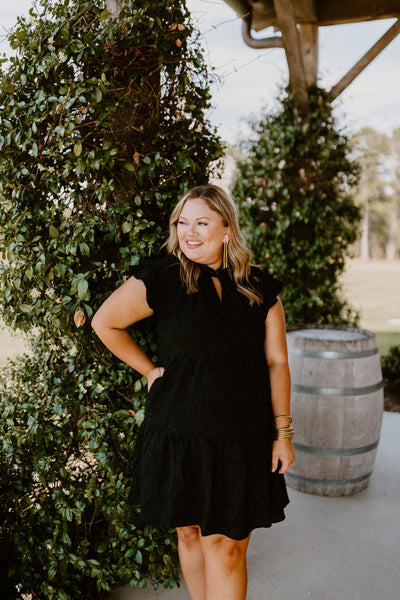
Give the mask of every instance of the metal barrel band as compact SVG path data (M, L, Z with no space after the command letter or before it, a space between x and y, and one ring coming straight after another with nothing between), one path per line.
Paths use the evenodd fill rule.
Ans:
M325 456L350 456L362 454L369 452L378 447L379 439L375 441L375 442L365 446L352 448L329 448L310 446L301 444L294 442L294 449L298 451L313 454Z
M289 352L296 355L313 358L334 359L345 359L362 358L378 354L378 348L362 351L349 352L329 351L318 351L304 350L297 348L291 348Z
M327 387L305 386L297 383L292 384L292 391L313 395L334 396L347 396L366 395L381 390L383 386L383 380L373 385L350 388L333 388Z
M311 484L320 485L327 485L325 486L333 485L337 486L342 485L354 484L359 483L366 480L372 475L372 471L364 475L353 479L336 480L322 479L316 479L298 475L288 472L285 475L285 477L291 478L300 482Z

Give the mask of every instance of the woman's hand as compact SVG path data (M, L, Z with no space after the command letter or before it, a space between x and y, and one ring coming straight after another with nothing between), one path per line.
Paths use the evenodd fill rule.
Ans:
M159 367L157 366L153 368L146 374L147 382L147 386L149 392L150 390L152 385L156 379L163 376L165 369L164 367Z
M283 474L288 470L290 466L295 460L295 455L292 442L291 440L286 439L284 440L277 440L273 442L272 453L272 472L276 471L278 467L278 463L280 460L281 466L278 473Z

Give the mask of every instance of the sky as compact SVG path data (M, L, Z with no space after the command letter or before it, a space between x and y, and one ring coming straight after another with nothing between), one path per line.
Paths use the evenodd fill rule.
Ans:
M287 85L288 71L283 48L257 50L247 47L241 37L241 21L230 7L221 0L186 0L195 24L201 33L205 58L216 76L212 89L213 95L213 107L207 115L212 124L216 126L222 138L231 145L247 135L249 118L261 116L262 112L274 110L280 87ZM350 133L366 125L388 134L400 126L400 34L336 100L334 106L338 124ZM370 22L320 28L319 49L319 85L329 90L391 25L395 20L380 20ZM15 24L18 15L27 14L32 0L0 0L0 52L9 54L9 47L1 34ZM270 29L261 34L266 37L274 34Z

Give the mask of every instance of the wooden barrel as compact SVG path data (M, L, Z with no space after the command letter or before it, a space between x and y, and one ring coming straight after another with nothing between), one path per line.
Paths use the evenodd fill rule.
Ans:
M287 335L289 358L292 381L292 411L295 427L294 444L297 458L286 476L287 484L294 489L313 494L328 496L340 496L353 494L367 487L371 475L379 441L383 411L383 386L381 369L375 336L372 332L355 328L329 326L313 326L289 331Z

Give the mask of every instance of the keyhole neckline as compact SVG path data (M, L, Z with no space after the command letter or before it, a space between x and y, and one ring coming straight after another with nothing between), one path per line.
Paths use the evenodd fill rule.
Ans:
M214 268L207 266L209 265L202 265L202 268L204 272L212 277L214 277L219 279L229 270L226 268L219 267L218 269L212 269Z

